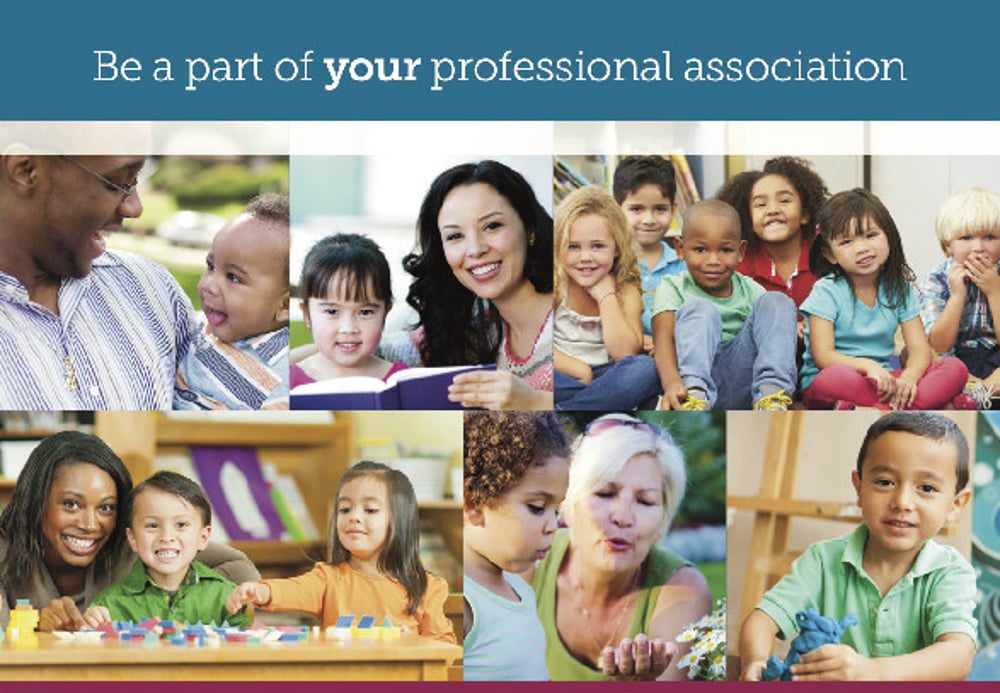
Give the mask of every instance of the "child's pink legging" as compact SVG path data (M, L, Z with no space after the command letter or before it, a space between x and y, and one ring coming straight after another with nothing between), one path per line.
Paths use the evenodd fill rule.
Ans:
M834 365L821 370L803 393L803 403L809 409L831 409L837 401L850 402L857 406L890 409L889 403L879 400L876 382L853 368L841 365ZM936 410L949 403L963 391L968 378L968 372L964 363L955 357L945 357L932 363L918 381L916 397L908 409L917 410ZM903 370L890 371L897 378Z

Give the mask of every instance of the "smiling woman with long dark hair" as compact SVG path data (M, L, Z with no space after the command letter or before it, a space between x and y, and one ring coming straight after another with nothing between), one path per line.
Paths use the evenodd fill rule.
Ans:
M497 364L497 371L478 371L457 376L450 391L450 398L467 406L495 409L546 409L552 407L552 219L521 174L494 160L457 165L441 173L429 187L419 214L416 249L404 258L404 268L414 277L406 300L419 314L422 333L418 349L424 366Z

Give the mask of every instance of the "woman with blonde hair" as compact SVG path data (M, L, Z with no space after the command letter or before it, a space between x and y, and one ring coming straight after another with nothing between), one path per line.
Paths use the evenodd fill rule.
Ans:
M546 632L546 662L552 680L660 679L671 680L687 678L676 666L686 646L674 642L685 626L710 612L711 596L705 579L697 569L676 554L658 546L683 498L687 478L681 451L662 427L622 414L608 414L592 421L574 443L567 492L562 508L567 528L557 531L551 550L537 566L533 576L539 615Z

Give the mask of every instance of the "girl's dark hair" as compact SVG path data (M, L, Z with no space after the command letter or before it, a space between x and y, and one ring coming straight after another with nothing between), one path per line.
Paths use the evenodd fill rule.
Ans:
M45 438L33 450L19 476L10 502L0 516L0 538L6 542L7 548L5 559L0 565L0 587L12 602L12 591L22 586L43 559L44 551L43 523L49 491L56 472L62 467L77 464L90 464L107 473L115 484L118 503L115 527L94 561L96 575L108 574L122 555L125 544L125 522L117 521L130 516L129 498L132 487L132 478L121 460L104 441L92 435L76 431L64 431Z
M439 175L431 185L422 203L418 219L416 248L402 260L404 269L414 277L406 300L418 313L425 332L421 353L423 364L429 366L492 363L496 361L502 335L499 315L489 302L478 297L458 281L446 260L438 224L439 213L446 197L454 188L479 183L490 185L511 204L520 218L529 240L523 273L538 293L547 294L553 291L553 223L551 217L538 201L531 187L521 174L496 161L486 160L452 167Z
M819 235L810 250L809 265L812 272L818 277L829 274L844 276L840 267L827 259L823 250L832 251L832 244L835 239L850 233L857 235L863 234L869 219L882 229L888 240L889 256L878 277L879 288L884 289L888 302L887 308L895 309L905 304L911 290L911 284L915 279L915 274L906 261L899 231L888 210L877 196L861 187L835 194L822 206L817 220Z
M417 501L411 482L404 474L381 463L361 460L349 468L341 477L338 484L336 498L339 499L341 490L348 481L366 476L374 477L384 482L387 488L389 521L388 536L378 558L378 569L399 581L404 587L408 596L407 613L413 614L427 589L428 577L419 555L419 537L420 525ZM349 561L350 554L340 541L337 529L338 509L335 507L330 519L328 531L326 560L333 566Z
M390 268L386 259L378 245L368 237L357 234L342 233L326 237L317 242L309 251L303 265L299 286L300 298L304 301L314 298L325 298L333 287L349 300L356 302L381 301L388 303L392 301ZM375 296L368 296L370 287ZM338 286L332 287L334 281Z
M750 170L731 175L720 187L715 194L715 198L726 202L736 209L739 215L742 240L747 241L748 245L754 242L756 235L753 230L752 217L750 213L750 199L752 188L764 174L758 170Z
M127 518L127 526L132 526L132 512L135 507L135 500L143 490L153 488L174 495L190 504L199 514L204 527L210 526L212 514L210 502L199 484L186 476L172 471L160 470L149 477L134 488L130 496L130 512Z
M766 160L762 170L745 171L730 177L718 190L715 197L731 204L739 212L743 239L751 246L755 246L761 242L754 232L751 210L751 198L753 186L763 177L769 175L778 175L789 181L798 193L803 214L808 216L808 221L802 227L803 238L811 238L814 234L819 211L829 194L827 187L821 177L813 169L810 161L798 157L780 156Z

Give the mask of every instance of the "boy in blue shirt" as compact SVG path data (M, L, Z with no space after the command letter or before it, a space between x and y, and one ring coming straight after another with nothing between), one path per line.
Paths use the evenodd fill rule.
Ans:
M642 316L643 346L646 353L652 353L652 310L655 290L664 276L678 274L686 267L674 249L665 239L670 229L676 207L675 200L677 189L674 167L671 162L659 156L631 156L623 159L614 171L612 194L622 208L639 245L639 266L641 274L644 311Z
M790 573L769 590L744 624L740 635L741 679L758 680L777 637L789 638L797 632L795 613L813 606L823 615L838 618L853 612L861 623L846 630L839 644L825 645L803 655L791 671L794 680L962 680L968 675L974 653L977 623L974 617L975 575L970 565L955 549L935 543L931 538L969 502L969 451L966 439L953 421L935 412L897 412L883 415L867 430L852 478L864 522L846 536L813 544L793 565Z
M129 544L138 557L131 571L98 595L84 614L84 622L91 628L114 621L139 621L152 617L192 624L229 621L229 625L247 627L252 623L245 610L233 615L225 607L226 598L237 586L195 559L196 553L206 547L211 531L211 506L198 483L178 473L160 470L137 486L131 496L132 512L126 534Z

